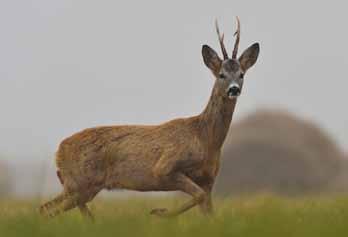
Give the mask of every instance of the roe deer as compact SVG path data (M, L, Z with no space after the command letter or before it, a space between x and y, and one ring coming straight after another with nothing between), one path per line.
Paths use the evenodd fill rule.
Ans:
M152 210L151 214L163 217L174 216L184 212L199 204L203 213L212 213L212 206L211 193L219 168L219 161L222 146L230 125L238 97L241 93L244 74L256 62L259 52L259 43L252 44L237 60L237 55L240 36L240 23L237 16L237 24L236 39L231 59L229 58L223 42L224 36L220 34L218 26L216 21L216 29L224 59L220 59L217 53L207 45L203 45L202 54L205 65L211 70L216 79L209 102L203 112L196 116L172 120L157 126L130 125L122 126L105 126L86 129L71 136L62 141L56 154L57 175L64 188L63 192L54 199L41 206L39 211L46 216L54 216L70 209L78 207L83 215L92 218L92 214L85 204L90 201L103 189L124 189L140 191L181 191L192 196L192 199L175 210L169 210L162 208Z

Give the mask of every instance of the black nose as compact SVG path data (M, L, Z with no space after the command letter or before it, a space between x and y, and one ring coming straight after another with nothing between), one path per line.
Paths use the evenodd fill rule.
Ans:
M236 96L240 95L241 91L241 89L237 86L233 86L229 88L228 92L228 96Z

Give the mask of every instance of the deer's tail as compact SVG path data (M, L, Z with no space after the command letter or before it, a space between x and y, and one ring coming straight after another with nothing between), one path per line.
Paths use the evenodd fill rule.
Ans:
M61 173L58 169L56 173L59 180L62 185L64 185L64 181L62 177Z

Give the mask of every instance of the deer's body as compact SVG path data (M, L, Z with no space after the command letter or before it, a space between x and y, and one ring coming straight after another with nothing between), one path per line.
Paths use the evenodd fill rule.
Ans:
M218 112L208 107L202 114L193 117L173 120L157 126L107 126L86 129L67 138L60 144L56 157L56 163L65 187L69 190L80 189L88 189L96 185L96 189L128 189L141 191L176 190L176 187L171 187L164 177L174 170L180 170L198 183L213 182L217 173L221 146L230 123L235 101L215 101L213 94L210 103L216 105L220 103ZM213 122L207 118L214 118ZM214 113L213 116L207 113ZM222 131L215 134L215 131Z
M160 216L175 215L185 211L194 206L199 204L204 212L212 212L211 191L219 169L220 152L231 122L233 113L240 90L240 86L238 95L233 95L230 84L234 86L238 80L227 79L223 82L217 79L207 106L201 114L188 118L176 119L157 126L106 126L87 129L77 133L65 139L60 145L56 155L57 172L60 180L64 187L63 193L40 208L42 212L54 215L77 206L84 215L92 216L85 204L103 189L125 189L141 191L182 191L192 196L192 200L181 207L177 210L170 212L165 209L156 209L151 212ZM233 59L220 60L214 51L205 45L202 51L205 63L212 71L214 75L218 77L219 73L226 73L240 74L245 72L256 60L258 52L258 45L251 50L257 51L251 65L246 65L242 57L237 61ZM244 70L239 68L244 65Z

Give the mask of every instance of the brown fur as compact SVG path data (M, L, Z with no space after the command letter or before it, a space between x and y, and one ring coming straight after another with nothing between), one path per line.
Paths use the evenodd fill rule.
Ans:
M221 148L229 128L236 103L236 99L230 99L225 95L225 91L220 82L216 80L210 100L204 111L197 116L172 120L157 126L106 126L86 129L67 138L61 143L56 155L56 162L59 178L64 187L63 193L56 198L41 207L41 213L48 215L55 215L75 207L79 207L82 213L87 216L92 216L85 204L94 198L97 193L103 189L125 189L141 191L181 191L190 195L194 198L176 210L170 212L165 209L155 209L151 213L161 216L173 216L185 211L198 204L204 213L208 213L212 211L211 196L211 191L219 169ZM217 65L222 65L222 61L210 68L214 75L219 75ZM203 49L204 61L210 63L209 58L218 59L205 54Z

